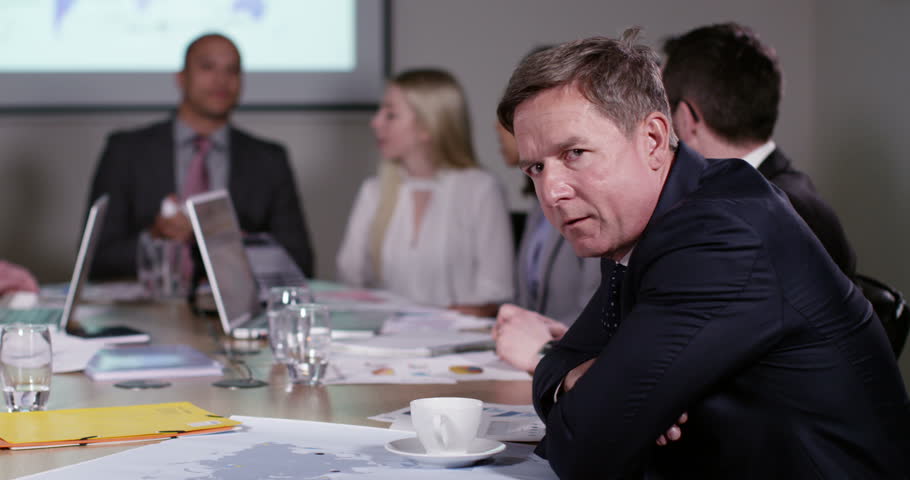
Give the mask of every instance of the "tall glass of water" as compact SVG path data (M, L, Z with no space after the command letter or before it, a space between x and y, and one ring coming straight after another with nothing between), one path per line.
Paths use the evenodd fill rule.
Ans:
M292 383L301 383L311 385L320 385L324 379L329 360L329 352L331 344L331 332L330 317L328 309L325 305L311 304L299 304L286 307L279 315L278 323L280 334L284 337L287 347L285 362L289 373L289 378Z
M47 325L13 324L4 326L0 332L0 374L5 401L9 412L22 412L44 410L50 391L50 385L52 374L52 350L50 332Z
M282 286L270 288L266 311L269 324L269 341L275 363L285 363L287 347L286 340L281 334L273 334L278 316L288 305L295 305L314 302L310 288L298 286Z

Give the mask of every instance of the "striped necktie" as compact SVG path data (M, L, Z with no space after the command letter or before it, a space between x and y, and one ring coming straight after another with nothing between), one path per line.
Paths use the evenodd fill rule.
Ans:
M211 140L207 136L197 135L193 140L195 152L190 164L184 183L182 192L185 199L197 194L209 191L209 180L208 169L206 163L207 156L212 146ZM183 245L181 252L181 273L185 285L189 286L192 282L192 278L194 271L194 267L192 257L192 247L195 240L191 238L187 244Z
M200 135L193 139L195 153L191 161L183 187L183 197L186 198L209 190L209 178L206 160L212 146L211 140L207 137Z

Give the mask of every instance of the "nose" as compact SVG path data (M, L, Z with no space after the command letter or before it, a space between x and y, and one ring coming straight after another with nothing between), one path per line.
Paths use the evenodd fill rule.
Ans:
M380 127L381 118L380 117L380 113L382 112L378 112L373 115L373 116L370 122L370 125L375 134L376 133L377 133Z
M536 187L541 204L547 206L555 206L561 201L567 200L573 197L575 192L570 183L567 175L559 169L558 165L547 165L537 180Z

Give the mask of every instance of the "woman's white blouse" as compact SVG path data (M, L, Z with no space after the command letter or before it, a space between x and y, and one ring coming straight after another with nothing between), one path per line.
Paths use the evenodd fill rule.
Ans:
M480 169L440 170L433 181L409 181L406 176L400 187L396 206L387 229L382 250L382 280L377 283L369 256L369 236L380 195L378 178L372 177L364 182L357 196L337 258L338 275L341 281L350 285L382 288L422 304L444 307L455 305L479 305L509 301L513 295L513 277L512 272L514 255L509 215L503 190L492 175ZM429 190L431 194L415 244L414 239L414 209L413 194L414 190Z

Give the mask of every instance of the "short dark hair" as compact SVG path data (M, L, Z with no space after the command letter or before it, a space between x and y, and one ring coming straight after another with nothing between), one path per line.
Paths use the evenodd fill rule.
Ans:
M188 65L189 59L192 52L196 47L204 41L213 38L217 38L222 39L230 43L239 54L239 50L234 42L230 38L223 34L216 32L208 32L197 37L192 40L185 50L182 71L185 71Z
M663 49L667 57L663 71L664 83L671 106L674 110L682 100L696 104L707 125L726 140L736 144L751 141L766 141L771 138L777 118L782 89L782 76L775 50L761 42L755 33L747 27L731 22L697 28L683 35L665 40Z
M655 111L670 117L669 106L661 78L658 54L648 46L634 43L641 29L631 28L625 31L620 39L595 37L573 41L534 53L523 59L512 75L497 111L498 119L507 130L514 132L513 122L515 109L522 103L542 92L556 87L573 86L605 116L627 135L631 134L645 117ZM676 138L671 129L671 147L676 145Z

